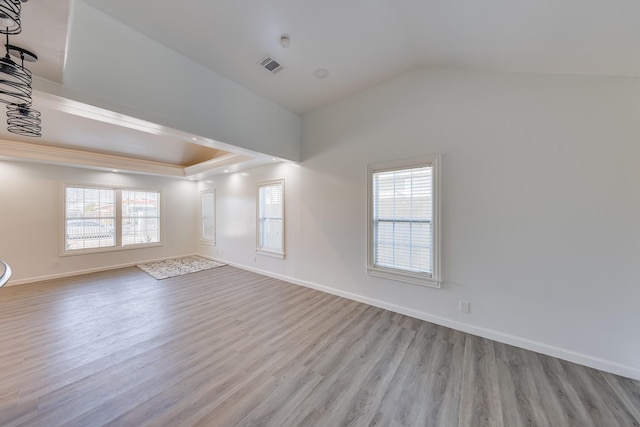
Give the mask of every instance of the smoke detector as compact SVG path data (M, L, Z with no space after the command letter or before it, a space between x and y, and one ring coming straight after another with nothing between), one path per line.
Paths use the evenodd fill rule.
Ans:
M283 48L289 48L290 46L290 41L291 43L290 37L289 35L285 33L286 34L282 34L280 38L280 43Z
M279 62L269 55L267 55L261 59L258 63L260 66L266 69L272 73L275 74L282 70L285 67L279 63Z

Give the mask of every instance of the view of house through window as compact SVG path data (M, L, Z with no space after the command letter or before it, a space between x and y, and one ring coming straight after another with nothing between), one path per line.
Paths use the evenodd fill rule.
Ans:
M131 245L147 244L160 242L160 193L156 191L146 191L110 188L67 186L65 190L65 244L64 251L68 252L83 250L115 248Z
M437 251L435 235L435 194L434 175L436 164L435 159L421 164L375 169L370 169L370 242L369 271L373 274L378 273L387 277L393 276L400 280L407 279L412 282L427 279L434 281L437 277Z
M115 218L116 212L115 205L115 193L114 189L96 188L66 187L65 206L66 213L65 228L66 250L74 250L111 247L115 247Z
M257 248L259 253L264 253L268 255L284 256L284 180L278 180L259 184L258 192L258 235Z
M148 243L155 243L160 241L160 210L159 206L160 196L160 192L130 190L122 190L122 246L135 244Z

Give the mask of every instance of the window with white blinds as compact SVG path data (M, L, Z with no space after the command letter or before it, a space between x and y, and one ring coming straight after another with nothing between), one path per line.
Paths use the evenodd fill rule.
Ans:
M115 247L116 243L115 227L116 211L116 205L115 190L107 188L94 188L75 186L67 186L65 190L65 205L64 244L65 251L71 251Z
M263 254L284 258L284 180L277 180L258 184L258 191L257 240L257 252Z
M64 204L65 208L63 246L62 254L86 253L118 250L139 245L156 245L160 243L160 232L161 200L159 191L149 191L75 185L65 185Z
M123 246L160 242L160 193L156 191L122 190L121 193L122 202L121 206L122 224L121 233Z
M439 286L438 206L437 188L438 164L438 157L428 157L420 161L404 162L372 167L369 168L369 260L368 271L373 275L432 286Z
M215 244L215 191L206 191L201 193L201 241L205 243Z

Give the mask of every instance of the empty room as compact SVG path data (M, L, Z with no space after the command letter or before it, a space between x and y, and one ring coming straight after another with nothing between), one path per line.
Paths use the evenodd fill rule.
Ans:
M437 426L565 426L588 427L640 426L640 134L640 2L539 1L535 2L379 0L364 1L100 0L0 0L0 19L4 53L0 66L0 97L8 116L0 129L0 426Z

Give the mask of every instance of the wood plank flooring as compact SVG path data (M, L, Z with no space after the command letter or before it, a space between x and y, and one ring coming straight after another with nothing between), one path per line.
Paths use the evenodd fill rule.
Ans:
M323 293L227 266L158 282L136 268L132 268L0 289L0 426L392 426L554 426L607 427L640 425L640 383Z

